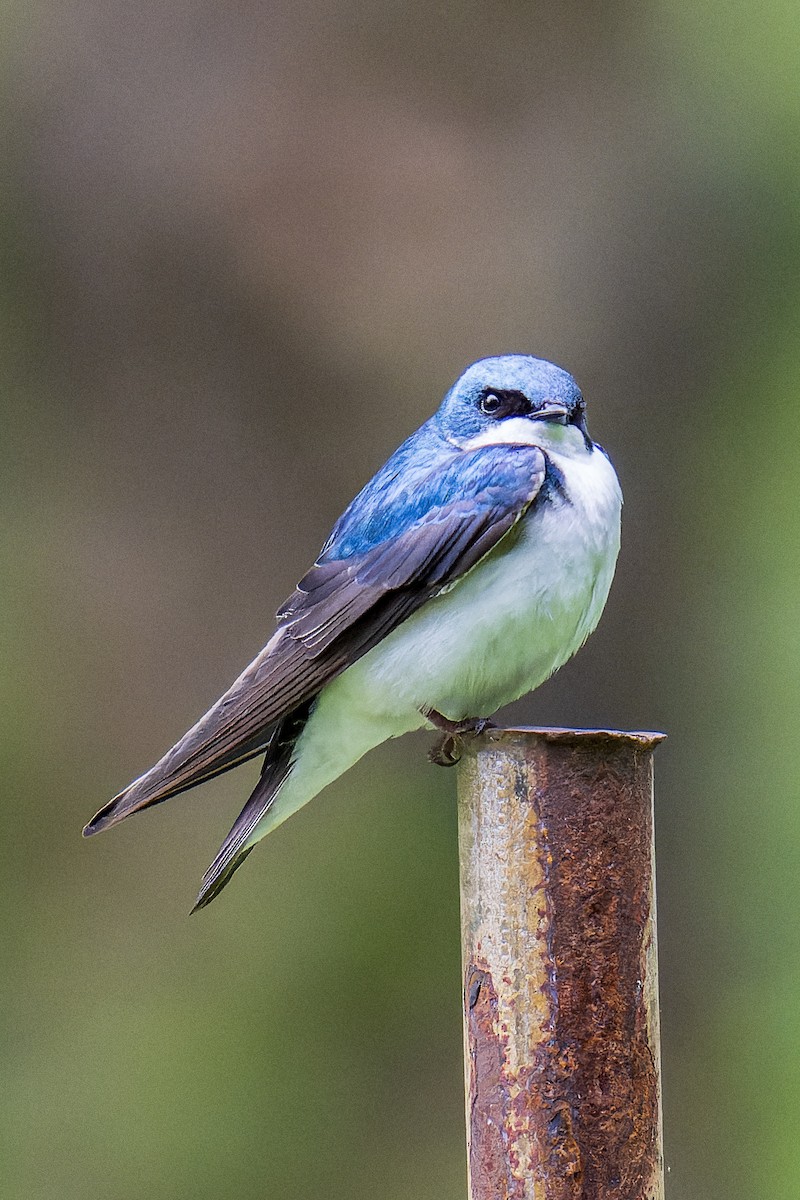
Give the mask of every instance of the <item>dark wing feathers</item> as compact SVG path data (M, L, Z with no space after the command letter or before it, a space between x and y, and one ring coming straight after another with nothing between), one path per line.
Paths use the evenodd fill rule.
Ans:
M545 477L545 458L536 447L504 445L457 453L417 482L414 521L359 553L353 548L353 532L344 517L340 523L349 540L347 557L338 557L335 537L278 612L282 624L267 646L208 713L150 770L101 809L83 831L88 835L114 824L135 811L160 802L268 749L277 723L316 696L323 686L375 645L432 596L465 574L510 530L538 494ZM382 506L399 503L391 488L378 498Z

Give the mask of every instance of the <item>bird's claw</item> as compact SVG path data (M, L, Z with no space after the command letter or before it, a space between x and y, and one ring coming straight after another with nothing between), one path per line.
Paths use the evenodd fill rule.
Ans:
M425 708L420 711L429 722L442 731L442 735L434 744L428 752L428 759L437 766L454 766L462 757L464 737L479 737L485 730L494 727L494 723L488 718L468 718L461 721L451 721L436 710Z
M466 734L477 737L484 733L486 730L496 728L495 723L489 718L476 718L468 722L461 723L467 727L462 730L462 734Z
M428 752L428 760L435 765L446 767L451 767L457 764L463 753L463 739L458 735L443 733L434 743Z

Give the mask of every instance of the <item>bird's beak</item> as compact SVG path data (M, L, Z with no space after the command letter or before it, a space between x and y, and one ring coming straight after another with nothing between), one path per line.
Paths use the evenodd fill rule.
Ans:
M532 420L539 420L559 422L565 425L569 417L569 411L564 405L553 403L549 403L529 414Z

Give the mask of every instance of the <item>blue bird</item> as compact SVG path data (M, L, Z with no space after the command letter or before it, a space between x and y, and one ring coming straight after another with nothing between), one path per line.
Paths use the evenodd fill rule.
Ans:
M486 358L470 366L447 393L438 411L403 443L343 513L314 564L278 612L278 627L268 644L210 710L155 765L101 809L83 831L91 835L262 753L265 757L259 781L203 879L195 908L203 907L221 891L254 845L379 743L423 726L442 731L435 762L454 761L453 740L486 725L488 716L541 684L579 649L598 622L610 588L618 552L622 496L607 454L588 435L584 398L572 377L558 366L525 354Z

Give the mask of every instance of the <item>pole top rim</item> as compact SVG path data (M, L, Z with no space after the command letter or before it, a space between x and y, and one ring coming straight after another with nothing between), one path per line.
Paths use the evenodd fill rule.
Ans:
M608 729L548 727L520 727L495 727L487 729L474 743L476 749L485 746L505 741L519 742L534 739L550 743L572 744L597 743L608 743L635 746L644 749L653 749L666 739L666 733L655 731L628 731Z

